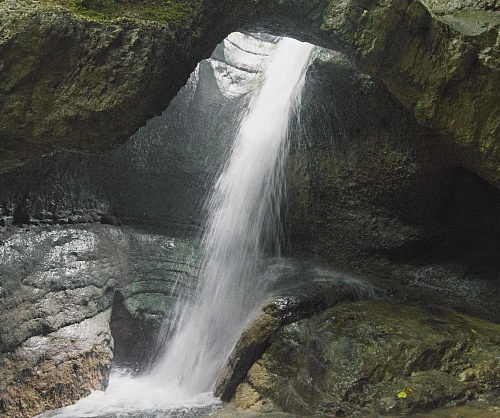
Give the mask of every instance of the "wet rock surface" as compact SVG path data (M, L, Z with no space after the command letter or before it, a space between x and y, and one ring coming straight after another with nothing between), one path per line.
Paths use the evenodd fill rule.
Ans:
M280 278L281 284L277 284L281 289L274 298L269 304L262 308L262 312L245 330L238 341L228 361L222 370L215 385L214 395L225 401L231 400L238 386L242 382L253 363L258 360L269 347L279 330L286 325L315 315L330 307L342 302L377 298L382 295L371 284L339 272L301 266L298 270L294 267L293 278L285 274Z
M170 236L155 229L149 231L95 224L91 225L19 228L9 228L2 231L0 274L1 297L0 302L0 411L7 416L29 416L72 403L94 390L105 390L113 356L115 363L135 369L146 364L154 354L155 338L164 319L181 291L188 290L195 285L199 256L196 246L190 239Z
M82 397L89 395L91 390L103 390L107 387L113 352L113 342L109 326L109 309L93 317L44 335L38 335L29 338L13 350L0 354L0 412L7 417L27 417L71 404Z
M291 254L312 257L339 266L349 267L377 278L378 284L397 297L418 300L443 301L456 309L496 321L500 318L500 303L498 281L500 270L500 193L496 188L465 167L453 144L436 131L419 125L412 114L397 102L384 85L361 73L339 54L314 62L308 75L301 118L301 130L293 144L288 163L288 199Z
M260 409L279 408L285 412L301 415L338 416L403 415L433 409L439 406L463 404L472 399L489 400L497 399L500 386L498 371L498 346L499 326L481 319L465 316L450 310L429 310L418 307L386 302L361 301L352 303L341 303L315 316L282 327L272 338L268 349L250 369L245 380L237 389L232 401L236 406L256 412Z
M109 228L98 229L76 227L70 228L19 230L8 230L3 236L0 249L2 262L0 266L2 295L1 316L1 352L10 351L29 338L38 335L48 334L66 326L80 322L109 308L112 302L113 292L120 280L126 273L127 265L126 255L127 243L124 235L115 229Z

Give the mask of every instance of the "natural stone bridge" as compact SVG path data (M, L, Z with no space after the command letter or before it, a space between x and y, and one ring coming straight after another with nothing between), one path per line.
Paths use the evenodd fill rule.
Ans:
M382 80L402 103L413 112L420 123L438 128L448 140L453 141L464 165L500 187L500 113L497 96L500 90L498 1L485 2L481 11L475 1L461 2L460 7L435 1L393 0L375 1L271 0L192 1L192 7L180 17L148 20L127 17L90 19L79 8L77 14L46 2L4 0L0 5L0 138L0 170L5 171L36 156L60 148L98 151L111 148L124 141L150 118L165 109L200 60L209 56L218 42L234 30L260 31L289 36L343 52L363 71Z

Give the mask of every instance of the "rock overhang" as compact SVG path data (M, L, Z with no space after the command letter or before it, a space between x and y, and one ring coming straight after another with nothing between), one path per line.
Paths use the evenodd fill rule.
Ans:
M415 0L389 0L382 2L306 0L258 1L234 0L229 2L193 1L192 13L185 13L183 25L162 15L103 17L82 16L81 10L69 12L51 3L25 0L21 2L2 2L4 35L0 42L3 72L0 82L1 95L0 130L2 134L2 171L57 148L70 148L94 152L115 147L123 142L151 117L160 113L183 85L199 61L208 57L218 43L232 31L264 31L274 35L284 35L343 52L363 71L383 81L400 102L412 110L420 123L437 128L458 151L464 165L498 187L500 183L499 108L498 102L499 44L497 11L468 2L455 9Z

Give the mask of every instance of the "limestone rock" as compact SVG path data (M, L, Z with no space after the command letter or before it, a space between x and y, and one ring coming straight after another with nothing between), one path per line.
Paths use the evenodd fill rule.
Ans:
M398 0L361 4L356 0L337 2L290 0L275 2L233 0L224 4L214 1L192 2L193 10L183 15L182 23L166 20L162 10L131 18L116 15L98 19L99 10L89 9L83 17L54 6L26 0L16 2L9 0L0 4L3 31L0 40L2 63L0 128L3 134L2 171L20 164L35 156L62 147L96 151L112 147L123 141L150 117L161 112L187 79L197 62L207 57L224 37L236 29L251 29L292 36L344 52L365 72L383 81L400 101L413 112L420 123L437 128L455 144L464 165L494 184L499 185L499 122L497 93L499 89L498 3L493 1L442 2Z
M94 316L110 307L113 295L113 289L117 287L121 275L126 271L127 265L126 255L127 243L122 233L113 228L104 228L100 231L96 231L91 228L72 227L68 228L21 230L7 230L0 249L0 280L2 303L0 310L1 353L11 351L28 339L37 335L45 335Z
M82 322L64 327L50 334L31 337L14 350L0 355L0 411L3 416L10 417L33 416L49 409L55 409L68 405L89 394L91 390L104 390L107 385L113 352L113 343L109 327L109 310Z
M193 242L186 238L180 239L154 232L96 224L90 225L19 228L8 228L1 231L0 252L0 413L9 416L29 416L72 403L94 390L106 389L112 357L117 364L136 369L154 357L155 342L162 323L181 292L191 290L196 284L199 255Z
M251 389L243 386L237 391L240 384L245 378L250 367L266 352L277 332L284 326L316 314L327 308L343 301L352 301L376 297L376 293L369 283L365 283L341 274L321 275L309 272L310 277L301 276L301 283L287 290L282 290L284 296L275 296L273 300L263 308L263 312L244 330L228 360L220 373L215 386L214 395L228 402L233 396L237 392L237 399L244 403L248 402L247 396L253 397Z

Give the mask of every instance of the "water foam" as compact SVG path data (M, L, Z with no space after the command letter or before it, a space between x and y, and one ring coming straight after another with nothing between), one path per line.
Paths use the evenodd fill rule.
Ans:
M153 373L154 377L163 384L177 383L191 394L212 390L219 371L228 357L243 329L266 295L266 283L256 280L266 253L279 254L280 228L280 212L284 165L288 148L287 138L289 122L293 110L299 100L312 45L285 38L279 43L266 69L262 87L252 99L247 113L243 119L229 160L216 184L208 207L210 215L206 232L202 241L205 257L200 274L200 282L196 296L191 304L184 304L179 314L178 328Z

